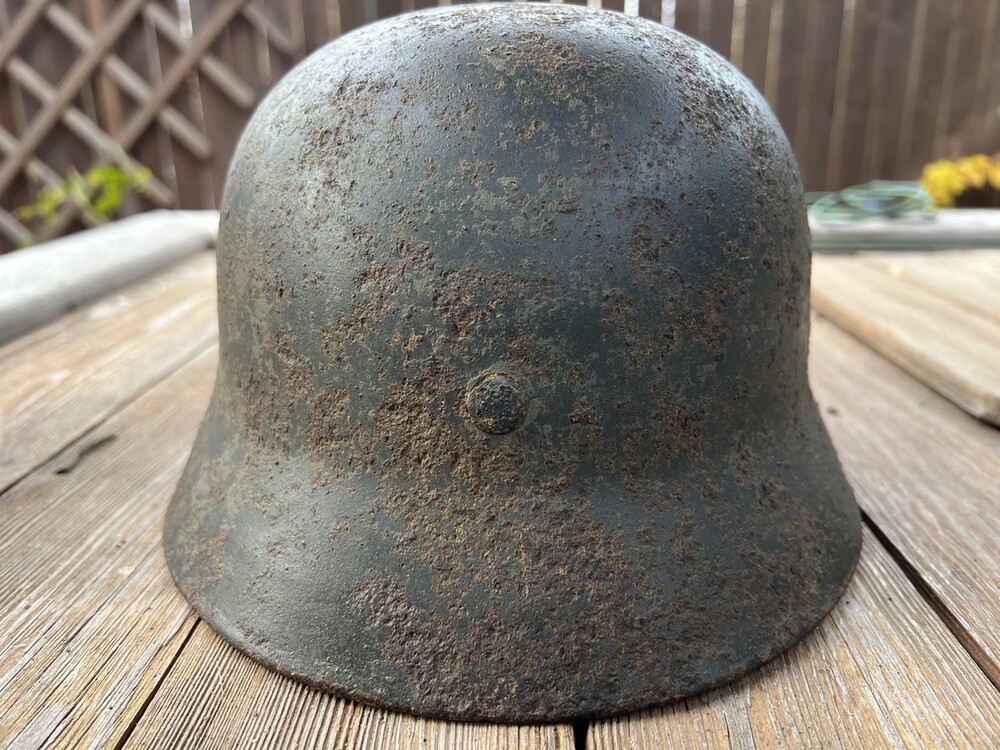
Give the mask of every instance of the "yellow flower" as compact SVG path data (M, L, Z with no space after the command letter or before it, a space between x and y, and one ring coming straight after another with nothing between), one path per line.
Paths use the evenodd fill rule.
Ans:
M925 166L921 180L922 185L938 207L947 207L955 205L956 199L967 190L976 190L990 187L1000 191L1000 160L984 154L977 154L953 160L939 160Z

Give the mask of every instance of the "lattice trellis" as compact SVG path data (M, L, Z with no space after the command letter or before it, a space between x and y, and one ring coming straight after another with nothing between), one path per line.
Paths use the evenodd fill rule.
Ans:
M10 215L12 207L30 202L41 186L57 186L71 167L81 171L109 160L117 144L128 154L133 166L146 165L153 170L144 197L132 197L128 212L150 207L202 207L214 205L220 176L242 124L261 94L305 52L302 16L288 18L287 9L299 6L247 0L195 0L187 16L170 0L31 0L2 4L0 58L3 75L0 104L1 196L0 228L6 248L31 238L29 228ZM41 237L57 235L97 220L79 207L70 206L61 212L55 225L41 230Z
M82 171L104 162L117 142L135 163L152 168L146 196L129 198L124 214L155 206L212 207L217 202L227 163L246 118L263 93L301 57L327 40L379 17L460 0L0 0L0 253L30 237L29 229L11 214L16 206L31 202L40 187L60 184L70 166ZM1000 148L1000 0L561 0L636 14L668 24L705 42L730 59L762 90L792 141L808 189L830 189L876 177L913 178L930 158ZM41 237L54 236L96 222L95 217L71 207Z

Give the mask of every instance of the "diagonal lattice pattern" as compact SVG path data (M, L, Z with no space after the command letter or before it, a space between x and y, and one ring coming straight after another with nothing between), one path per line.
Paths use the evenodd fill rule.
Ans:
M271 10L272 3L249 0L202 1L191 5L189 17L182 16L173 2L157 0L79 0L30 0L21 3L7 2L0 14L0 68L0 150L4 156L0 168L0 250L34 239L44 239L99 221L85 210L71 205L61 211L52 227L28 227L13 216L14 207L31 202L41 187L59 185L71 168L82 172L110 160L118 147L126 153L131 167L147 166L153 171L143 196L130 197L127 212L153 207L204 207L213 205L231 146L212 135L238 130L264 90L305 53L302 23ZM206 111L220 120L206 125Z

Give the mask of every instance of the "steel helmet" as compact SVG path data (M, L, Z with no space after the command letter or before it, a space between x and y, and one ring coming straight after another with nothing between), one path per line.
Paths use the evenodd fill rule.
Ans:
M246 127L228 173L218 242L220 365L212 402L168 512L164 540L168 563L179 587L209 623L238 648L287 675L359 701L450 719L529 722L603 716L664 703L735 678L794 644L832 608L854 569L860 546L859 514L809 390L807 372L809 238L799 177L788 143L760 95L730 64L692 39L648 21L567 6L475 5L407 14L354 31L312 54L272 90Z

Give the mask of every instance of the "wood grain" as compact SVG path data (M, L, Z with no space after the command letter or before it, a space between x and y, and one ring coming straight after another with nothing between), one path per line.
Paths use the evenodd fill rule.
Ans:
M974 419L828 322L820 320L813 325L810 378L839 455L863 509L922 580L957 635L994 682L1000 686L1000 566L1000 431Z
M976 417L1000 425L1000 324L939 295L932 294L901 279L852 258L820 256L814 259L811 300L814 309Z
M759 91L764 92L767 84L768 50L773 41L770 37L772 21L772 0L754 0L745 6L738 66L753 83Z
M5 279L0 291L0 345L69 311L147 276L214 245L218 228L218 213L214 211L152 211L0 257L0 278Z
M155 743L170 748L241 748L251 746L305 750L313 748L409 750L481 748L485 750L571 750L574 746L570 725L529 726L506 726L430 720L372 708L324 694L289 680L242 655L215 634L205 623L201 622L124 747L141 749Z
M211 345L217 335L214 282L214 255L205 253L162 275L105 299L0 350L0 365L4 386L0 391L0 491L90 429L128 400Z
M205 409L216 366L214 348L172 374L0 496L0 658L0 738L22 746L106 747L119 739L162 676L196 619L170 579L160 549L161 519ZM104 439L104 446L76 459L88 444Z
M575 744L570 726L517 727L432 721L373 709L323 694L285 679L236 652L196 618L173 586L159 550L161 515L186 456L211 386L215 366L214 325L207 329L182 321L212 295L212 265L197 271L197 259L183 267L0 350L0 408L19 418L24 407L65 428L61 443L52 436L32 469L0 497L0 745L20 747L233 747L571 750ZM1000 556L994 540L1000 535L1000 432L974 420L830 323L814 322L811 365L812 384L859 500L891 550L867 532L861 566L842 603L803 644L736 684L670 707L594 724L588 742L591 748L738 747L742 748L993 747L1000 743L1000 703L997 634ZM202 336L208 343L171 369L155 358L127 351L148 349L151 332L176 325L175 344ZM102 354L117 335L116 366L54 379L52 387L17 390L32 361L42 368L35 381ZM129 385L128 395L87 401L90 393L107 394L106 380ZM74 402L60 384L74 378L79 412L70 421L58 422ZM899 554L925 591L921 595L888 553ZM117 315L131 320L120 334L106 320Z
M900 280L975 313L1000 323L1000 250L959 250L915 253L859 253L856 257L858 261Z
M879 27L871 59L875 104L869 109L867 133L862 147L867 159L864 175L886 179L911 178L919 171L907 164L897 164L895 157L902 123L904 102L909 74L910 48L914 37L917 5L913 0L891 0L887 13L878 20Z
M798 646L733 685L664 708L593 724L588 748L595 750L657 750L699 748L818 748L991 748L1000 743L1000 695L870 533L866 531L861 563L843 599L823 623Z
M885 0L869 0L865 2L845 0L839 60L837 70L836 94L829 137L829 151L824 180L821 184L827 190L839 189L852 184L854 175L865 174L863 161L868 115L872 107L871 95L873 82L872 55L877 43L877 24L876 13Z
M812 8L807 16L803 33L806 41L802 66L802 95L797 112L796 132L798 136L795 149L803 183L807 189L816 190L824 187L827 163L827 148L831 141L831 131L838 91L836 84L843 23L844 0L830 0Z

